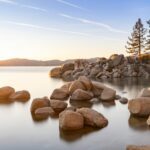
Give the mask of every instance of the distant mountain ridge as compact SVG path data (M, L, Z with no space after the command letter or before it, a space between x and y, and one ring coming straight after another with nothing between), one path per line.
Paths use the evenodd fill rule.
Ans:
M73 62L76 60L74 59L69 59L64 61L60 60L49 60L45 61L37 60L24 59L16 58L12 58L14 59L2 60L0 62L0 66L58 66L64 64L64 63ZM93 61L97 58L93 58L92 59L88 59L89 61Z

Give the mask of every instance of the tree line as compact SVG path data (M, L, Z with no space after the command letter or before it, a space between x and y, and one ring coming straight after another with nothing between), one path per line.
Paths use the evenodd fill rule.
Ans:
M136 56L140 58L142 54L150 54L150 20L146 22L148 25L148 29L144 28L144 26L140 18L139 18L137 22L135 24L133 28L133 32L132 32L130 37L128 37L127 45L125 46L126 48L127 53L131 54L132 55Z

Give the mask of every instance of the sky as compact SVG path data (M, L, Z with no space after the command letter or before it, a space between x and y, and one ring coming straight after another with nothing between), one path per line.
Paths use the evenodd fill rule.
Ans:
M142 18L143 23L147 28L146 21L150 19L150 1L148 0L86 0L0 0L0 59L19 58L38 59L42 60L55 59L61 59L61 60L77 58L108 57L113 53L126 54L125 46L127 40L134 25L138 18Z

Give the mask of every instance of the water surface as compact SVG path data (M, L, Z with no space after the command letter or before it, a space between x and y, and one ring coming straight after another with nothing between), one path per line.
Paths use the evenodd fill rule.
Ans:
M116 103L77 103L71 102L70 105L79 107L84 106L92 108L102 113L107 117L109 121L109 125L104 129L95 131L90 128L86 128L83 130L70 133L63 132L59 130L58 118L54 119L49 118L48 120L40 122L33 120L30 111L30 106L33 98L46 96L50 96L50 93L56 88L61 86L64 82L60 80L54 79L49 78L48 72L49 74L50 67L0 67L0 87L8 85L13 86L17 90L25 89L30 91L32 97L30 101L24 104L16 102L12 104L0 104L0 149L3 150L53 150L84 150L82 149L91 150L124 150L127 144L149 144L150 140L150 129L146 126L145 119L131 118L126 105L122 105L117 100ZM108 86L112 87L117 90L117 93L128 98L133 98L137 96L140 90L144 87L148 87L150 83L150 80L144 79L127 78L123 80L114 80L110 82L105 82Z

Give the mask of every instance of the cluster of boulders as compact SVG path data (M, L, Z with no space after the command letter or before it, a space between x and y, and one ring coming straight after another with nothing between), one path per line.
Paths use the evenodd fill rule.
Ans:
M138 117L149 117L147 121L147 123L150 127L150 88L144 88L140 93L138 97L138 98L133 99L129 101L128 106L128 108L131 114Z
M110 56L110 58L109 59L103 58L98 58L93 62L86 61L81 59L79 64L79 60L72 63L63 64L62 66L54 68L50 71L50 76L54 78L61 78L66 81L69 81L77 79L81 76L87 76L88 78L95 79L106 79L128 77L144 77L148 78L149 77L150 69L150 64L141 63L140 61L138 62L132 57L126 57L123 55L117 55L117 54Z
M113 89L104 85L105 84L99 83L101 82L92 81L88 78L85 76L80 76L77 80L70 82L57 89L55 89L52 93L50 98L52 99L63 100L67 100L70 98L71 101L93 101L95 98L100 101L109 102L119 99L120 102L123 103L127 103L128 101L126 98L116 95L116 91Z
M25 102L29 100L30 98L30 94L29 92L25 90L19 91L15 91L15 90L14 88L9 86L4 86L6 87L1 87L0 90L0 103L7 103L16 101Z

